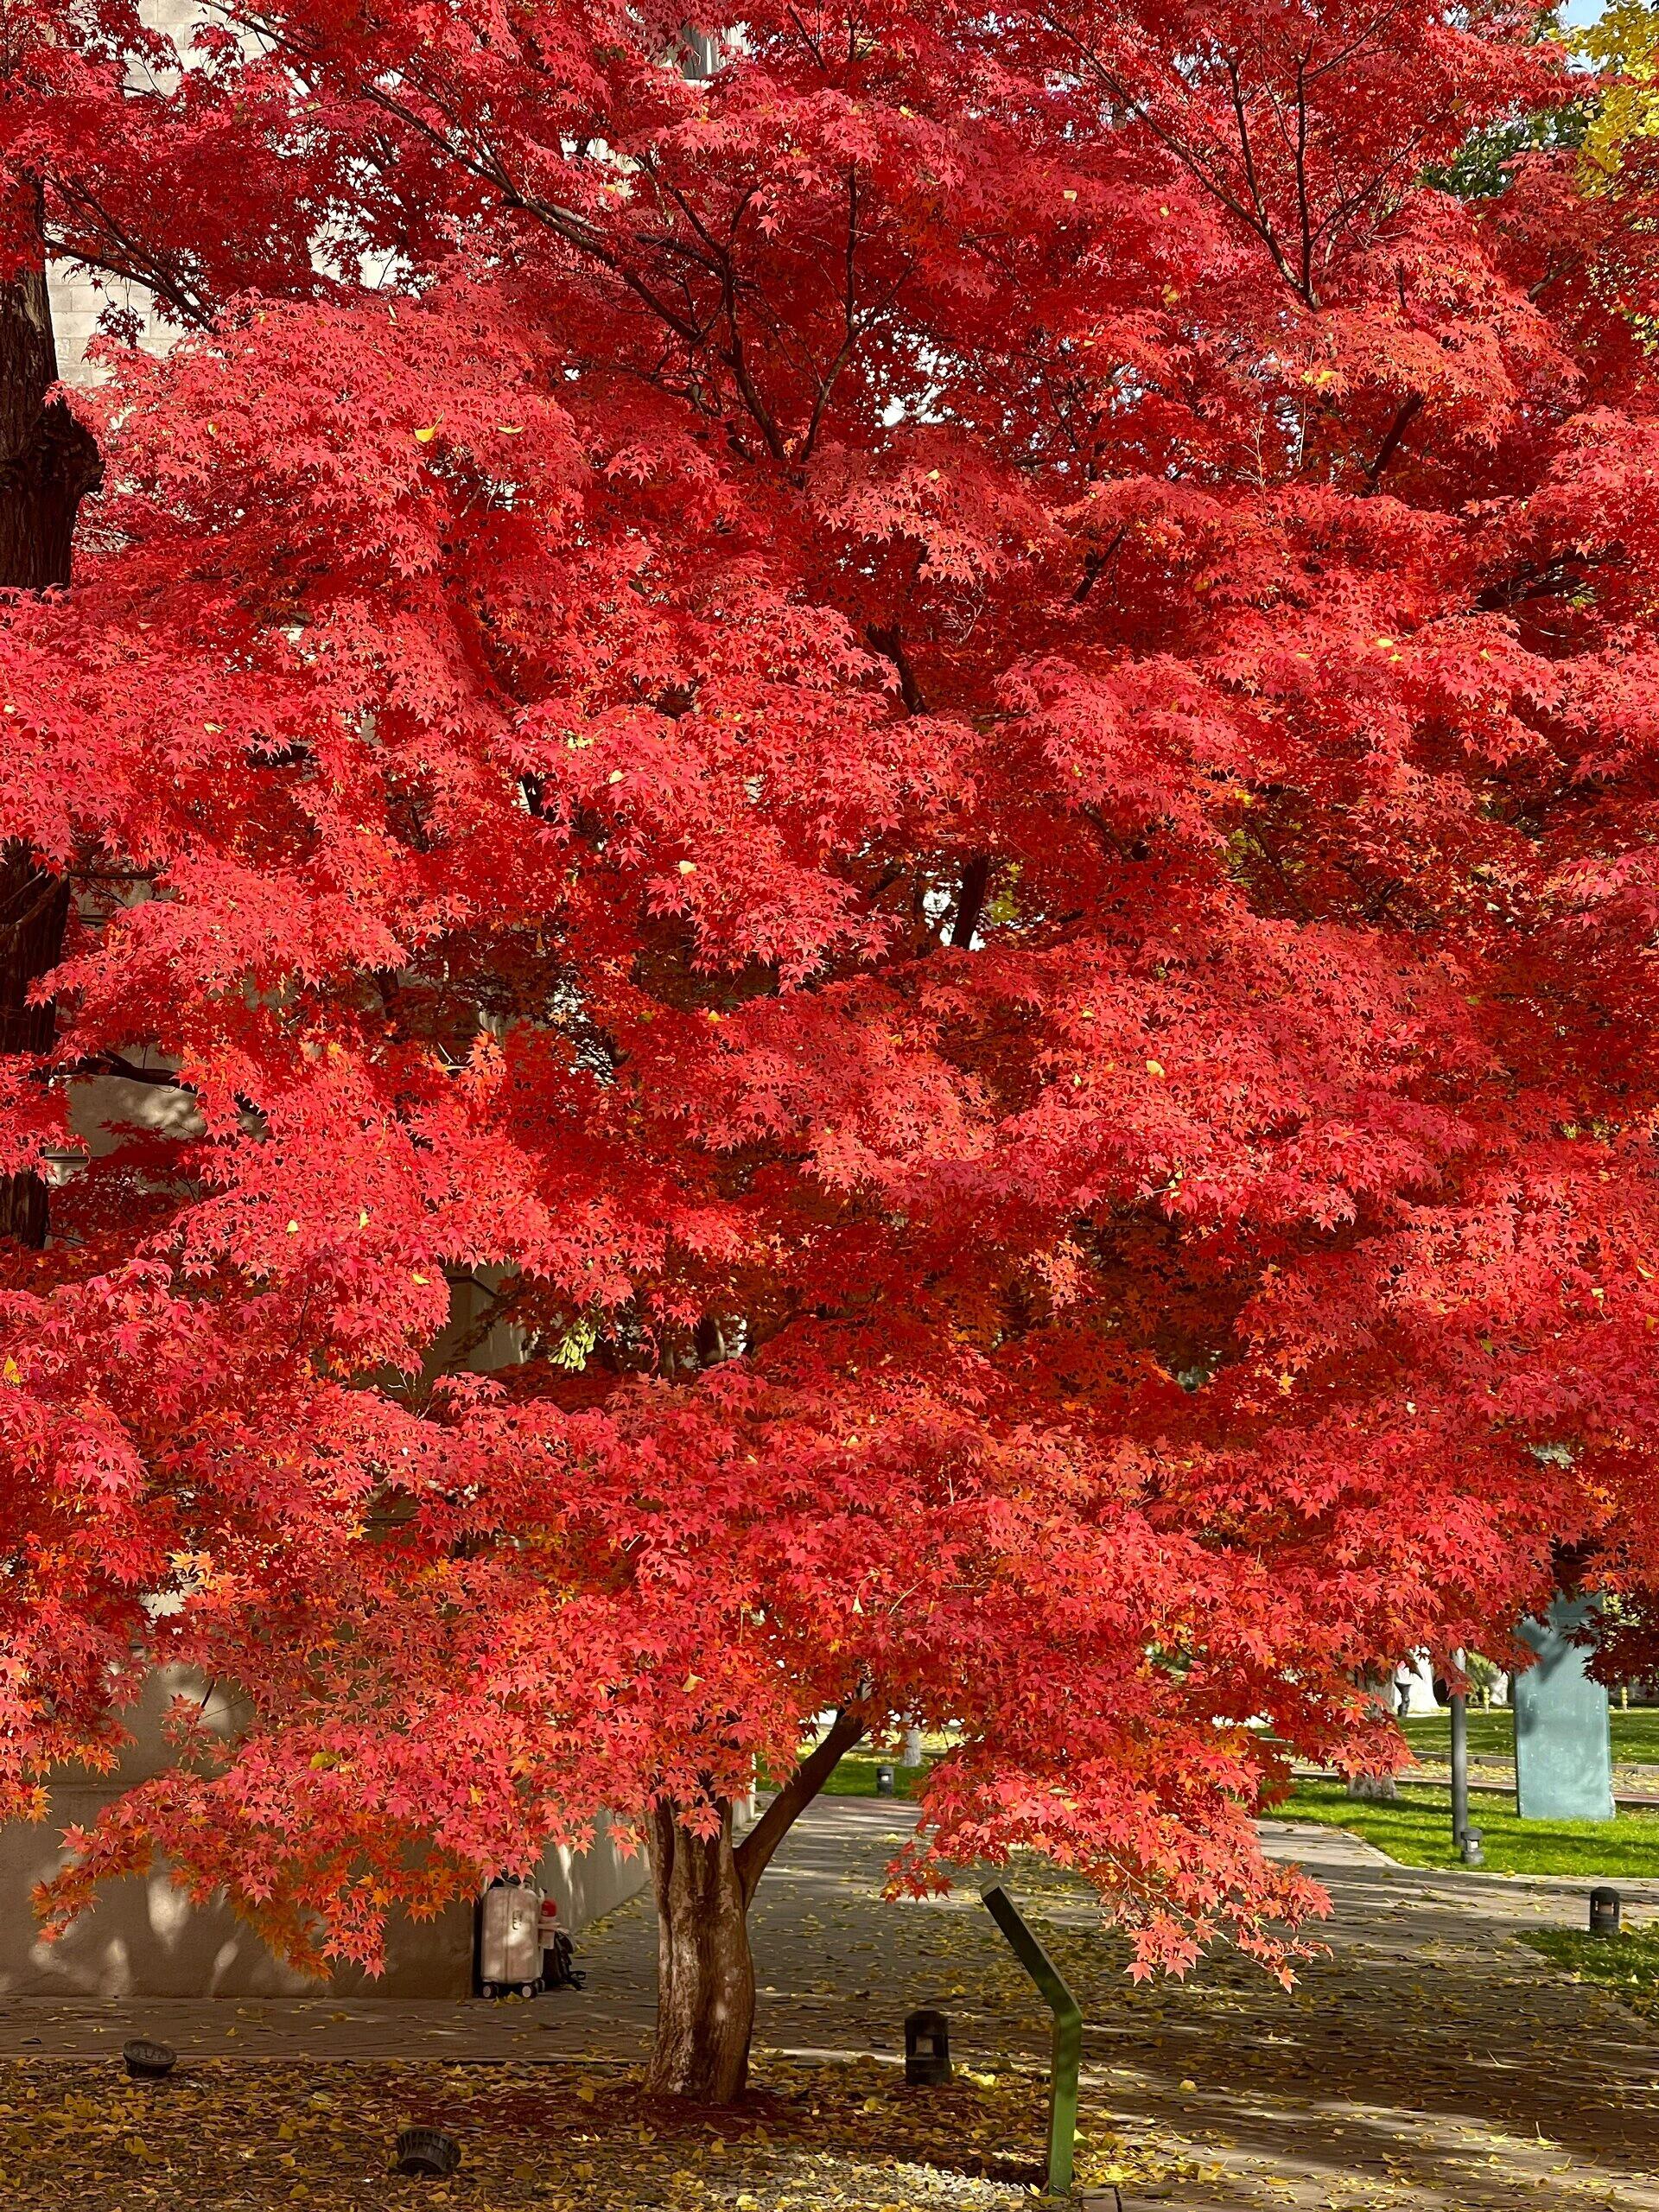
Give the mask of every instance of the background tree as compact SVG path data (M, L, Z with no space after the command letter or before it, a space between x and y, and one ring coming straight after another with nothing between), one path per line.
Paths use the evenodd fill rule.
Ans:
M1598 65L1598 95L1586 137L1586 153L1603 188L1618 180L1627 150L1653 138L1659 112L1655 93L1656 28L1652 10L1630 0L1615 0L1593 22L1579 34L1575 42L1585 57Z
M1598 1541L1610 1583L1650 1570L1656 1065L1641 1004L1653 931L1656 462L1646 200L1584 194L1573 156L1535 156L1487 204L1436 186L1468 134L1573 89L1526 11L1350 7L753 10L708 83L675 70L677 23L613 6L339 12L300 4L224 16L197 69L150 93L148 168L41 95L30 112L47 233L92 265L145 272L191 335L76 404L105 452L70 595L17 601L4 629L0 828L80 894L52 988L62 1031L4 1071L4 1170L60 1145L77 1071L164 1061L195 1119L183 1140L136 1134L55 1193L52 1244L9 1254L0 1314L8 1802L28 1809L54 1758L99 1755L145 1667L185 1658L243 1692L247 1726L130 1793L80 1843L57 1910L161 1851L296 1955L375 1957L389 1908L426 1910L616 1808L651 1851L664 1939L655 2087L724 2100L741 2090L753 2007L745 1913L771 1853L850 1743L911 1719L959 1724L896 1880L1030 1847L1091 1880L1150 1969L1226 1935L1274 1964L1314 1893L1258 1856L1250 1819L1294 1753L1376 1764L1388 1741L1355 1682L1414 1645L1493 1649L1549 1586L1553 1544ZM184 251L167 228L245 117L247 159L221 239ZM523 1357L487 1380L458 1371L480 1329L510 1325ZM783 1786L747 1839L732 1824L758 1758Z

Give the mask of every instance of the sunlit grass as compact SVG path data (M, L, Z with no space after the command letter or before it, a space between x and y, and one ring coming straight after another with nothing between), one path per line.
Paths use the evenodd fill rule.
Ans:
M1509 1798L1481 1796L1471 1804L1471 1821L1482 1834L1485 1866L1497 1872L1571 1874L1590 1878L1659 1876L1659 1812L1626 1812L1608 1822L1521 1821ZM1402 1783L1397 1802L1383 1802L1351 1799L1341 1783L1310 1781L1300 1783L1276 1812L1277 1816L1351 1830L1401 1864L1446 1868L1460 1863L1452 1846L1449 1789L1435 1785Z
M1659 1931L1624 1931L1614 1937L1592 1936L1584 1931L1549 1929L1528 1932L1522 1939L1557 1965L1605 1989L1646 2018L1659 2018Z
M1625 1712L1614 1707L1610 1715L1613 1760L1622 1764L1659 1763L1659 1708L1634 1708ZM1509 1709L1471 1710L1467 1717L1471 1753L1512 1758L1514 1750L1513 1714ZM1450 1717L1444 1713L1406 1720L1402 1726L1407 1741L1416 1756L1445 1759L1450 1757Z
M904 1797L918 1796L927 1768L911 1769L901 1766L898 1752L880 1755L861 1750L844 1754L823 1789L823 1794L842 1796L877 1796L877 1770L880 1764L890 1764L894 1770L894 1796ZM777 1787L776 1781L761 1773L758 1786L764 1791Z

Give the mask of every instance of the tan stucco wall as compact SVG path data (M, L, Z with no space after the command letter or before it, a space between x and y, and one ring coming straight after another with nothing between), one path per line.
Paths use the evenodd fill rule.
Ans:
M223 1903L195 1907L164 1870L103 1885L96 1903L55 1942L44 1942L30 1901L34 1889L63 1865L62 1833L69 1827L89 1825L119 1790L164 1768L169 1757L161 1718L174 1697L200 1694L200 1681L181 1669L152 1676L143 1703L129 1719L132 1738L114 1773L99 1777L68 1772L52 1791L46 1820L0 1826L0 1995L233 1997L315 1994L320 1985L279 1962ZM389 1936L387 1972L372 1980L354 1968L340 1970L328 1986L337 1991L394 1998L467 1996L472 1988L473 1920L469 1906L458 1904L433 1922L396 1921ZM644 1855L627 1859L604 1828L590 1851L550 1848L537 1875L557 1906L561 1923L572 1934L640 1890L648 1877ZM234 1727L235 1713L222 1698L213 1697L203 1710L207 1726Z
M96 1904L55 1944L41 1942L30 1892L60 1866L62 1830L91 1822L118 1787L155 1771L166 1757L159 1731L160 1711L181 1685L159 1682L133 1724L136 1741L117 1775L107 1779L67 1777L52 1791L46 1821L0 1827L0 1994L79 1996L251 1996L315 1993L319 1986L281 1964L225 1905L195 1908L163 1872L105 1885ZM465 1996L472 1990L472 1911L458 1905L432 1923L395 1923L388 1940L388 1972L372 1983L353 1969L334 1977L334 1989L394 1998ZM95 1156L117 1148L124 1124L181 1137L199 1135L202 1124L193 1098L178 1089L105 1077L71 1086L70 1120L74 1136ZM581 1853L556 1847L544 1856L538 1876L572 1934L638 1891L648 1878L644 1856L626 1859L604 1831L592 1850ZM86 381L85 347L110 296L88 278L60 268L52 271L51 296L60 372L68 382ZM181 37L197 15L194 0L143 0L145 22ZM512 1332L503 1327L480 1346L471 1364L485 1371L519 1356ZM144 341L159 348L170 342L168 327L152 321ZM465 1289L457 1294L456 1327L473 1318ZM143 313L147 300L122 288L113 296Z
M57 1870L62 1827L91 1821L108 1799L108 1789L63 1788L54 1791L49 1820L39 1824L13 1823L0 1828L0 1995L235 1998L316 1994L320 1986L284 1966L223 1904L198 1908L162 1872L105 1884L96 1904L56 1943L43 1942L29 1900L35 1885ZM458 1904L431 1923L397 1922L390 1932L387 1973L373 1980L354 1969L341 1970L327 1986L336 1992L393 1999L463 1997L472 1993L472 1910ZM542 1862L541 1880L558 1906L561 1923L572 1934L644 1886L645 1859L625 1860L606 1837L590 1852L550 1851Z

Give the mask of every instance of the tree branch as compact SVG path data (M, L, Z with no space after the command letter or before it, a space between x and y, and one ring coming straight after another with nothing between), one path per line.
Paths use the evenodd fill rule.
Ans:
M1376 455L1365 471L1364 497L1376 493L1381 479L1392 461L1408 427L1423 405L1422 394L1414 393L1408 396L1397 410Z
M803 467L812 457L835 385L858 340L856 308L856 252L858 239L858 195L856 168L849 162L848 169L848 218L844 257L844 327L842 343L821 379L798 458Z
M926 712L925 701L903 643L902 635L898 625L884 626L872 624L867 626L867 639L874 650L892 663L899 675L900 696L907 713L916 715Z
M1099 577L1109 565L1127 537L1128 524L1122 525L1106 548L1092 548L1085 557L1080 579L1071 594L1071 602L1075 605L1084 603L1087 600Z
M969 860L964 867L955 918L948 942L956 949L971 949L988 887L991 863L990 855L981 854ZM904 646L898 624L886 626L871 624L867 627L866 637L874 649L892 662L899 675L900 696L907 712L917 715L926 711L925 701Z
M1307 175L1308 108L1306 78L1307 55L1298 58L1296 76L1297 123L1294 157L1299 224L1301 241L1300 264L1302 294L1311 307L1316 304L1313 283L1313 235Z
M989 881L990 860L988 855L978 855L969 861L963 870L957 906L950 940L953 948L970 950L982 911Z
M841 1709L823 1740L804 1758L734 1853L746 1908L752 1900L762 1873L795 1821L823 1787L842 1755L863 1736L872 1711L868 1701L859 1701Z

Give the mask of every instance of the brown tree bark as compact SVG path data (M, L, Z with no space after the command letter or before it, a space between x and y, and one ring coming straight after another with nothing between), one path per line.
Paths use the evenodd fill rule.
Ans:
M720 1831L711 1838L695 1835L681 1825L676 1807L658 1807L651 1816L650 1852L658 1920L658 1991L655 2041L645 2082L648 2091L720 2106L737 2101L746 2088L754 2009L754 1976L747 1923L747 1904L734 1847L732 1806L721 1805Z
M7 281L0 283L0 587L37 592L68 583L72 542L79 502L99 480L99 460L95 442L60 397L48 399L59 375L47 284L40 188L26 182L21 207L8 211L35 244L34 256Z
M50 1048L56 1027L53 1005L30 1005L27 995L33 981L58 963L69 908L69 886L64 879L37 868L27 850L10 847L0 850L0 1052L36 1053ZM48 1188L38 1173L26 1173L0 1179L0 1236L14 1236L35 1250L45 1245L48 1226Z
M52 391L58 374L42 245L33 259L0 285L0 589L39 592L69 583L73 531L80 501L99 480L99 461L95 442ZM0 849L0 1052L36 1053L49 1049L56 1030L53 1007L29 1004L30 986L58 963L69 910L69 890L65 880L39 867L29 849L15 844ZM46 1240L48 1214L47 1187L38 1175L28 1173L0 1179L0 1232L38 1249ZM22 186L23 227L37 242L42 238L39 187Z
M733 1807L721 1804L718 1833L702 1838L681 1825L678 1808L661 1805L651 1815L649 1846L658 1924L658 1991L655 2042L645 2080L648 2092L724 2106L741 2100L746 2088L754 2014L754 1977L747 1916L764 1868L801 1812L819 1793L842 1753L863 1734L868 1713L861 1704L839 1713L824 1738L800 1764L741 1842L734 1840Z

